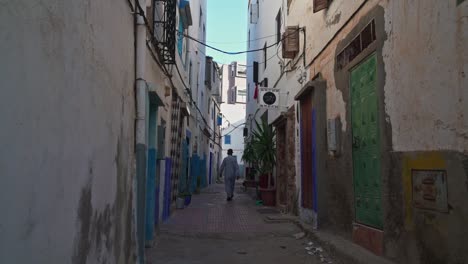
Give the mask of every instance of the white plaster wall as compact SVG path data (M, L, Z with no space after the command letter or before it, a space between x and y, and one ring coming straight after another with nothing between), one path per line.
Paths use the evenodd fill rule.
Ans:
M221 88L222 98L223 103L221 105L221 113L224 115L222 128L228 127L227 121L229 121L231 125L241 120L245 120L246 104L239 103L233 104L227 104L227 93L229 88L229 65L225 64L222 67L222 84ZM246 78L235 78L235 85L239 87L239 89L246 89Z
M203 45L199 45L193 41L185 39L185 41L188 41L189 62L192 61L192 81L190 87L192 93L192 97L203 114L204 112L204 118L208 121L210 120L207 111L207 91L205 87L205 71L206 59L205 57L206 49ZM194 0L190 2L193 24L188 29L188 34L193 37L201 40L204 38L203 29L203 24L207 30L206 21L207 15L206 0ZM192 144L194 144L196 139L198 148L197 152L200 156L207 152L207 145L205 136L201 132L198 124L203 124L200 114L195 106L192 106L190 110L191 112L191 118L189 126L190 130L192 133ZM187 64L186 70L184 73L184 77L188 86L189 84L189 64ZM200 8L202 11L202 15L200 18ZM203 101L202 98L202 92L203 94Z
M306 53L306 67L309 67L309 63L313 62L339 29L348 21L351 16L364 1L362 0L336 0L332 1L327 9L313 13L313 1L301 0L293 0L290 6L287 22L287 26L296 26L305 27L306 33L305 49ZM323 76L327 81L327 118L331 119L339 117L342 122L342 131L346 131L346 105L343 99L343 96L334 83L334 76ZM294 73L294 77L288 74L288 78L297 78L298 73L305 71L308 73L306 80L313 78L319 72L323 74L329 72L333 72L334 60L324 60L318 65L314 64L311 68L305 70L302 61L297 62L298 68ZM301 34L300 49L302 53L304 47L303 34ZM294 88L291 92L295 95L299 91Z
M244 142L243 131L244 125L241 125L246 121L244 120L240 120L240 121L230 126L225 128L221 131L223 136L230 132L231 138L231 144L225 144L224 137L222 138L222 142L221 143L223 151L222 152L222 159L223 159L228 156L227 155L227 150L229 149L233 149L233 155L237 155L237 159L239 164L242 166L243 162L241 158L243 154L244 146ZM236 128L234 127L239 126Z
M134 246L125 243L126 235L132 236L129 241L133 241L132 205L131 198L134 170L134 56L133 17L126 1L98 1L19 0L0 2L0 85L2 92L0 99L0 118L2 125L0 132L0 173L2 181L0 185L0 263L82 263L80 256L87 256L89 263L104 259L114 263L128 263L123 257L128 245L131 254ZM100 218L104 220L110 233L100 229L96 221Z
M392 133L393 149L397 151L448 150L468 151L468 83L466 77L468 61L468 5L466 1L457 7L455 1L418 0L416 1L390 1L385 13L386 25L388 39L384 47L384 58L386 75L385 94L386 111L392 126Z
M148 83L149 92L156 92L162 100L164 105L158 108L157 126L161 125L163 119L166 123L166 130L165 135L170 137L170 130L171 118L170 114L171 108L171 96L165 96L166 77L163 73L160 67L151 56L149 49L147 49L145 74L145 78ZM165 173L166 171L165 160L159 160L157 166L157 175L159 175L159 213L158 215L159 219L160 224L162 220L162 216L164 201ZM170 156L170 141L166 140L164 152L164 157ZM159 146L157 146L157 150L159 151ZM159 137L156 135L156 139Z
M250 88L248 92L249 100L246 106L246 120L250 120L255 115L256 120L260 120L261 115L266 111L262 108L257 112L258 108L258 104L253 98L255 89L255 85L253 82L253 62L255 61L259 62L259 81L268 78L269 86L272 87L277 80L280 74L279 59L277 55L281 56L281 45L277 45L267 50L267 68L264 67L264 58L263 51L248 53L247 56L247 82ZM280 8L282 9L283 23L286 15L283 0L259 0L259 19L257 24L250 24L250 15L248 16L248 29L250 32L250 45L247 49L262 49L266 42L267 46L276 43L276 17ZM253 0L251 2L257 2Z

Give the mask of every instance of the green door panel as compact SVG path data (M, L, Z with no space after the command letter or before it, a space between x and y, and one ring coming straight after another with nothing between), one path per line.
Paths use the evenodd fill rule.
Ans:
M376 56L373 55L351 71L351 106L352 124L353 178L355 197L355 211L356 221L359 223L381 229L383 228L381 194L382 196L381 177L380 144L378 118L378 100L376 88Z

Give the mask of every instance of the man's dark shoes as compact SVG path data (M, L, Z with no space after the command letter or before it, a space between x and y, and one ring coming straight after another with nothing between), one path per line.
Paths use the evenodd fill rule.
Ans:
M232 201L232 196L228 197L227 196L227 201Z

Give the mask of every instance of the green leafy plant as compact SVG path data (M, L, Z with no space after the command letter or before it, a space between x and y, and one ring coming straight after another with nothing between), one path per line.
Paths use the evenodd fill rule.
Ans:
M244 147L244 151L242 156L242 160L244 161L247 166L247 179L252 180L256 179L255 178L255 174L256 162L257 161L254 148L253 145L253 140L248 140L250 141L247 141Z
M265 120L260 124L256 121L257 128L252 132L253 136L251 143L252 143L254 153L258 164L258 168L260 173L268 175L268 187L271 188L271 175L275 167L276 163L276 131Z
M242 160L252 166L255 162L256 160L255 151L253 145L253 140L249 140L251 141L246 142L244 149L243 155L242 156Z

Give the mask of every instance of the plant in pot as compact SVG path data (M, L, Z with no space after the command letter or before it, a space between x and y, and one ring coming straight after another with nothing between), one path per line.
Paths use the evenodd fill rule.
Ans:
M253 146L260 176L260 187L259 189L264 205L273 206L275 205L276 192L272 175L276 164L276 133L272 126L270 126L265 120L260 124L256 122L257 129L253 131Z
M244 148L244 152L242 156L242 160L244 161L247 166L246 167L246 179L243 184L245 188L250 187L254 187L256 186L255 175L256 160L255 151L253 147L253 140L248 140L250 141L247 141Z
M186 191L179 193L176 204L177 209L182 209L187 206L191 203L191 198L192 194L190 192Z
M190 192L186 192L182 195L184 195L184 205L187 206L191 203L191 199L192 195Z

